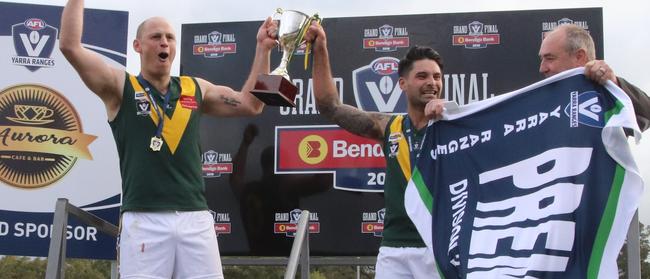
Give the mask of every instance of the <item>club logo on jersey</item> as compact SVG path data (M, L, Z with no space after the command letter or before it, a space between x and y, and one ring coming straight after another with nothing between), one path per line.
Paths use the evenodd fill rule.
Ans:
M212 210L208 210L213 217L214 221L214 228L217 235L218 236L222 234L231 234L231 222L229 213L219 213Z
M210 150L202 154L202 165L203 177L208 178L219 177L223 174L228 173L232 173L233 169L232 157L230 153L219 153L213 150Z
M136 114L139 116L149 116L149 115L151 112L151 107L149 101L146 99L136 99Z
M605 111L600 101L599 103L598 93L594 91L590 91L579 93L575 91L570 94L571 98L570 103L565 107L564 112L570 118L570 127L577 127L581 124L593 127L600 128L604 127L605 123L604 115Z
M497 25L484 24L478 21L474 21L466 25L461 25L453 26L452 42L454 46L463 46L467 49L480 49L485 48L490 45L500 44L500 36Z
M382 237L383 233L385 213L385 207L375 212L363 212L362 215L361 232L365 234L371 234L376 237Z
M295 237L297 230L298 223L300 215L303 211L300 209L294 209L289 212L275 213L274 234L285 234L286 237ZM310 212L309 215L308 229L310 234L320 233L320 224L318 214L317 212Z
M48 68L55 66L55 60L50 58L58 35L58 29L47 24L44 20L37 18L30 18L21 23L12 25L12 34L16 55L11 58L13 65L25 66L29 70L33 72L44 67Z
M410 45L407 28L403 27L399 27L397 28L387 24L386 24L378 28L374 28L364 29L363 49L373 49L377 52L391 52L395 51L399 48L406 48Z
M389 148L390 152L388 156L391 158L393 158L397 156L399 148L399 140L403 138L403 134L400 132L394 132L389 135L388 141L389 143Z
M575 20L575 21L569 18L561 18L560 20L554 21L542 22L542 39L544 39L547 33L553 30L559 26L566 24L573 24L583 29L588 31L589 27L587 21L581 21Z
M92 156L87 146L95 140L96 136L83 133L79 117L75 109L65 97L53 89L38 85L27 84L14 86L0 91L0 140L2 144L0 150L0 180L9 185L22 188L35 188L49 185L65 176L79 158L92 160Z
M389 113L406 113L406 98L402 96L402 91L399 85L398 67L399 63L399 59L392 57L380 57L370 63L353 71L353 89L355 96L357 107L365 111L373 111Z
M236 40L234 34L225 34L217 31L213 31L207 34L197 35L194 36L193 55L201 55L207 58L218 58L223 57L227 54L233 54L237 52L237 47Z

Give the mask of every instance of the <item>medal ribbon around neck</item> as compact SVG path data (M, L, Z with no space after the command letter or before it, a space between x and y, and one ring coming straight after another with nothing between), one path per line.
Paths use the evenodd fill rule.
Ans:
M156 132L154 136L155 137L162 140L162 133L164 125L165 114L165 110L169 105L170 97L171 93L167 90L168 91L165 95L163 104L160 108L154 98L152 93L150 92L152 87L149 82L142 77L142 74L137 76L138 81L144 88L145 93L150 100L154 109L155 113L157 114L159 119L160 119L158 123Z

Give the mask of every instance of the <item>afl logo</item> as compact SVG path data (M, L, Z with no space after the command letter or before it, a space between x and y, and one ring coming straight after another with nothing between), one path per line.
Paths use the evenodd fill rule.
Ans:
M375 73L379 75L385 76L390 75L397 73L398 69L399 60L395 58L391 57L384 57L374 60L371 64L371 70Z
M96 136L83 134L79 116L67 99L53 89L38 85L28 84L14 86L0 91L0 180L5 183L19 188L35 188L49 185L62 178L74 165L78 158L93 159L87 147L91 142L95 140Z
M314 135L310 135L301 140L298 146L298 153L301 160L308 164L313 165L320 163L323 161L328 153L328 147L326 141L320 136Z
M37 18L29 18L31 19L27 19L24 23L24 26L31 30L37 31L45 28L46 27L46 23L42 20Z

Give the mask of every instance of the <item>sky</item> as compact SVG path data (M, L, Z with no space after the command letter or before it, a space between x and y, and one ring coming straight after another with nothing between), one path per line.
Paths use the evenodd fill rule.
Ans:
M365 0L330 0L326 1L304 0L256 0L223 1L209 0L140 0L136 1L118 0L89 0L84 4L89 8L129 11L129 27L128 42L134 41L136 26L145 19L154 16L161 16L168 19L179 34L182 24L191 23L249 21L262 20L273 13L276 8L294 9L310 14L318 13L323 17L349 17L389 15L495 11L603 7L604 37L604 53L605 59L618 76L622 76L646 92L650 92L650 81L646 65L650 65L650 55L644 52L650 45L650 33L647 29L650 24L650 4L645 0L592 1L582 0L550 0L540 1L518 0L494 0L490 1L476 0L447 1L433 0ZM645 181L650 181L650 138L646 138L638 145L630 144L641 173ZM640 219L642 223L650 225L650 191L645 191L640 204ZM130 46L127 53L127 72L139 73L139 58ZM12 2L65 6L66 0L25 0L3 2ZM172 64L172 74L176 76L179 72L179 58ZM645 132L644 137L650 137L650 132ZM181 54L180 45L176 53Z

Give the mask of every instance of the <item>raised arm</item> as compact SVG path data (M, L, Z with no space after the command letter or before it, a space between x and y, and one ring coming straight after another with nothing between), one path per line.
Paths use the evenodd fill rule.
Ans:
M314 94L319 112L328 119L348 131L360 136L377 140L383 142L385 129L390 117L388 114L363 111L350 105L342 104L336 89L331 72L326 35L321 25L314 21L306 34L306 40L313 42L313 63L312 76L314 87Z
M121 104L122 92L125 79L125 71L110 67L101 57L100 55L83 47L81 43L81 39L83 30L83 22L84 0L69 0L63 11L61 25L59 47L63 54L75 69L83 81L90 90L100 97L106 106L109 120L113 119L117 113Z
M270 63L270 52L276 45L275 34L277 30L277 25L269 16L258 30L257 37L257 42L254 60L250 73L240 93L228 87L215 85L202 79L198 79L198 81L203 93L204 100L202 110L206 113L217 116L247 116L256 115L262 112L264 104L252 94L250 92L254 87L258 74L264 74L269 73Z

